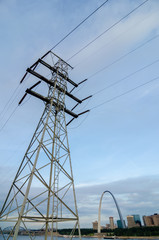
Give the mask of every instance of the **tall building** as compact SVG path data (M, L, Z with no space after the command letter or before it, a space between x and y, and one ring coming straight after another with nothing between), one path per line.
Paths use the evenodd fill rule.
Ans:
M98 230L98 221L94 221L93 223L92 221L93 226L93 230Z
M143 216L144 227L145 226L153 226L153 220L151 216Z
M147 226L159 226L159 214L155 213L154 215L148 216L143 216L144 225Z
M159 226L159 214L155 213L157 214L152 215L152 219L153 219L154 226Z
M117 220L117 227L119 228L123 228L123 226L121 220ZM125 220L123 220L124 222L124 226L125 224Z
M93 223L92 221L93 229L94 230L98 230L98 221L94 221ZM110 224L106 224L106 226L100 226L101 231L103 229L110 229Z
M127 216L127 218L128 228L136 227L140 227L141 226L141 222L140 217L139 215L131 215Z
M134 217L131 215L127 216L128 229L129 228L135 227L136 223L135 224Z
M110 229L114 229L115 228L114 221L113 217L109 217L110 225Z
M141 226L141 222L140 217L137 213L136 215L132 215L134 218L134 220L137 225L138 223L140 227Z

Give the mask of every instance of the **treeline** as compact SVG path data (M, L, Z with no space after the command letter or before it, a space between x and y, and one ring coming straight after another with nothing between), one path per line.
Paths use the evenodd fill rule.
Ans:
M159 227L155 226L153 227L137 227L124 229L120 229L118 228L114 230L114 235L117 236L159 236Z
M102 231L100 232L106 233L110 236L114 235L117 236L159 236L159 227L155 226L157 227L153 226L155 227L138 227L122 229L117 228L113 230L111 229L102 229ZM84 235L88 235L90 236L95 234L93 233L97 233L97 230L93 230L92 228L81 228L81 234ZM59 234L64 235L70 235L72 231L72 229L60 229L58 230ZM74 233L74 235L78 235L78 229L76 229Z
M81 228L80 231L81 229L81 234L84 235L94 235L92 234L97 233L97 230L93 230L92 228ZM72 231L72 229L60 229L58 230L59 234L64 235L70 235L70 234ZM78 229L76 229L74 233L74 235L78 235Z

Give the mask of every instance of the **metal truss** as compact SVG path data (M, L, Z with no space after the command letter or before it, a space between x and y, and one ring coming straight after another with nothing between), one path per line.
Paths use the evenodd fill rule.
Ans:
M75 118L79 116L67 109L65 105L65 96L67 95L80 104L82 101L76 98L67 91L67 83L72 84L74 88L78 86L68 77L68 69L70 66L55 54L53 55L58 59L52 67L41 59L29 69L27 69L28 72L46 82L49 88L47 97L44 97L39 94L32 91L33 87L39 83L39 82L29 89L26 90L26 94L28 93L44 101L45 103L45 108L26 152L15 177L4 203L0 213L0 222L8 222L12 225L12 229L7 237L3 234L4 239L8 239L11 238L16 239L21 228L25 229L25 234L28 234L29 238L32 239L29 229L38 228L44 229L45 235L45 239L51 235L51 239L55 238L54 233L58 231L58 225L65 222L73 223L72 232L69 238L72 238L76 228L78 228L79 236L81 238L78 213L77 208L73 176L68 139L65 114L68 114ZM38 63L43 64L43 66L49 68L51 72L51 80L46 80L46 78L36 72L35 69Z

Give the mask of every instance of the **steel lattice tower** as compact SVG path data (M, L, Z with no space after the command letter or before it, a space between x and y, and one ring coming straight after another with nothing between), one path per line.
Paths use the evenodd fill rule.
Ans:
M53 231L56 232L61 222L73 222L73 230L70 236L72 238L76 228L78 228L79 237L81 238L78 213L77 208L72 169L69 146L67 132L67 125L65 115L66 113L73 117L69 123L75 118L79 116L66 108L65 101L66 95L77 102L77 105L87 98L80 100L67 91L67 83L72 84L74 89L78 84L74 83L68 76L68 70L71 66L52 52L48 52L56 58L54 65L52 66L42 60L48 53L46 54L27 70L27 72L47 83L48 87L48 96L45 97L31 90L40 82L40 81L27 90L26 93L20 102L21 103L27 93L28 93L44 101L45 107L42 115L26 152L15 177L0 213L0 222L12 222L13 228L7 239L13 236L13 239L17 239L19 229L23 227L32 240L29 229L37 225L39 228L44 229L46 240L49 234L53 240ZM49 80L35 71L35 67L40 64L51 71L51 79Z

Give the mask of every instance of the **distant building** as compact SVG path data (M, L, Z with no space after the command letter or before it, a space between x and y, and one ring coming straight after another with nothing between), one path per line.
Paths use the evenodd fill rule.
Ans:
M143 221L145 226L159 226L159 214L155 213L154 215L148 216L143 216Z
M109 217L109 219L110 223L105 225L106 226L100 226L101 231L103 229L114 229L118 227L114 224L114 220L113 217ZM93 229L94 230L98 230L98 221L94 221L93 223L92 221Z
M106 224L106 229L110 229L110 224Z
M119 228L123 228L123 226L121 220L117 220L117 227ZM125 224L125 220L123 220L124 222L124 226Z
M114 229L115 228L114 221L113 217L109 217L110 225L110 229Z
M145 226L153 226L153 220L151 216L143 216L144 227Z
M136 215L132 215L134 218L134 220L137 225L138 223L140 227L141 226L141 222L140 217L137 213Z
M128 217L127 215L127 220L128 228L136 227L135 226L135 224L134 217L130 215Z
M141 225L141 220L140 223L136 222L135 221L134 215L130 215L128 216L127 217L128 228L136 227L140 227Z
M155 213L157 214L152 215L152 219L153 219L154 226L159 226L159 214Z
M93 230L98 230L98 221L94 221L93 223L92 221L93 226Z

